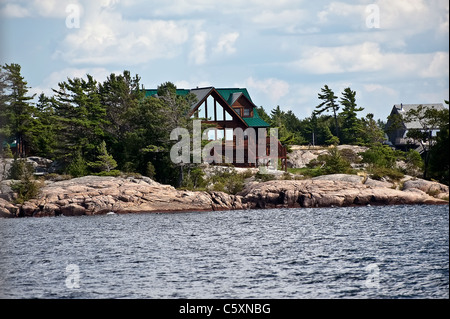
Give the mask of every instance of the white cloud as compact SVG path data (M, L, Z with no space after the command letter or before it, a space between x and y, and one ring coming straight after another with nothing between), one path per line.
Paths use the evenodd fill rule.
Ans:
M215 53L219 53L232 54L236 52L236 47L235 49L234 45L239 36L239 32L230 32L232 33L228 33L221 36L220 37L214 50Z
M182 44L188 41L188 24L182 21L150 20L142 20L132 21L124 19L121 14L113 11L103 10L96 5L86 9L86 17L82 19L80 29L72 29L62 43L54 57L60 57L72 64L82 64L82 63L103 65L113 63L134 65L156 59L162 59L171 58L180 54Z
M369 42L365 42L361 44L332 47L311 47L304 50L301 59L288 66L293 65L302 71L314 74L339 74L353 72L384 72L385 76L402 77L441 77L448 74L448 53L442 52L417 54L413 54L389 52L383 52L378 43Z
M1 9L0 14L1 16L5 17L18 18L22 18L27 17L31 15L30 11L26 8L17 4L8 3Z
M428 64L428 66L422 69L420 73L421 76L426 78L441 77L447 77L448 79L449 73L449 52L437 52L432 55L431 61Z
M265 10L251 18L255 24L261 25L264 28L275 28L284 27L288 28L294 25L301 23L303 19L307 18L307 11L300 9L288 9L277 12L272 9L268 10Z
M372 84L367 84L363 85L364 90L370 93L374 93L393 96L397 96L398 94L398 92L392 88L384 85L371 83Z
M206 48L207 33L205 32L198 32L193 36L192 43L192 49L189 55L189 60L195 64L199 65L200 64L204 64L206 61Z
M300 70L315 74L326 74L350 72L365 71L374 71L379 70L382 66L380 62L382 58L378 44L367 42L366 43L355 45L332 47L311 47L304 50L302 58L295 63L295 64Z
M55 18L63 18L67 17L66 8L69 5L79 5L81 10L82 7L77 0L39 0L27 1L21 0L23 1L17 1L14 3L7 3L1 10L2 15L7 17L14 18L34 17Z
M361 21L365 21L361 18L363 18L365 13L366 5L354 4L348 4L344 2L332 2L327 5L324 9L317 13L318 21L321 24L334 23L337 21L346 21L342 19L345 18L348 24L355 23L361 24ZM356 21L353 19L347 19L350 17L357 18Z
M277 103L278 101L289 93L289 84L285 81L274 78L269 78L261 80L255 79L253 77L249 77L245 82L245 86L250 90L258 91L258 95L262 93L271 103Z

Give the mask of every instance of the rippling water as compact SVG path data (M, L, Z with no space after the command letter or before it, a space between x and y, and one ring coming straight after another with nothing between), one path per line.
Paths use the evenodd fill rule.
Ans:
M5 298L449 298L449 206L391 206L385 207L286 209L165 214L132 214L128 215L10 219L0 219L1 244L0 249L0 297Z

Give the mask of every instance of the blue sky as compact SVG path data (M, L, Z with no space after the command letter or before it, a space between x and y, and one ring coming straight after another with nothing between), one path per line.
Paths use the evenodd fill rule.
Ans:
M151 89L166 81L174 82L180 89L206 86L225 87L246 87L256 105L270 110L278 105L284 110L291 110L300 118L308 117L320 102L316 96L326 83L339 97L346 86L357 92L357 105L365 108L361 115L373 113L377 119L386 120L394 103L442 103L449 98L449 4L447 0L361 0L357 1L255 0L177 0L155 1L133 0L40 0L14 1L0 0L1 36L0 63L19 63L33 93L51 94L51 88L70 77L83 77L88 73L101 82L111 73L121 73L124 69L140 76L144 86Z

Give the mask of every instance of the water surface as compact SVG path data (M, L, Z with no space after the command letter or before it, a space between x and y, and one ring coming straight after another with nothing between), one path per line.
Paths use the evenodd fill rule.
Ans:
M152 213L105 216L57 217L10 219L0 219L0 297L5 298L449 298L449 206L419 206L348 207L344 208L280 209L213 212L159 214Z

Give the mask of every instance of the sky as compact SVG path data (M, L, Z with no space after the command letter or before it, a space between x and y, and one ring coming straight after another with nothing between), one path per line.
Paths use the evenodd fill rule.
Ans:
M57 84L69 78L91 76L101 83L112 73L118 74L126 70L141 77L141 83L147 88L154 88L167 81L175 83L178 88L213 87L246 87L255 105L270 111L278 105L285 111L291 110L301 119L309 116L320 102L317 95L326 83L339 97L347 86L356 91L357 106L364 108L360 117L372 112L376 119L386 120L394 104L424 103L442 103L449 98L449 2L445 0L358 0L354 1L260 0L173 0L155 1L133 0L0 0L0 64L19 63L32 93L51 95Z

